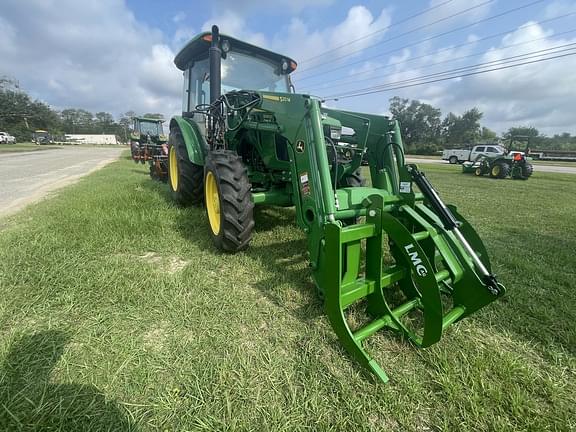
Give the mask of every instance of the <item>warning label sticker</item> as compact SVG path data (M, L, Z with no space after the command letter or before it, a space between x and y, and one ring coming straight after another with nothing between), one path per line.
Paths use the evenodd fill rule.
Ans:
M307 172L301 172L300 175L301 190L303 195L308 195L310 194L310 190L308 174Z
M410 193L411 191L411 182L400 182L400 193Z

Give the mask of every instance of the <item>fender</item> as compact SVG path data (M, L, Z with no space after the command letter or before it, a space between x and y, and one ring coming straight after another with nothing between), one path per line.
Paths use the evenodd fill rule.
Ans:
M170 122L170 129L177 128L180 130L185 143L190 161L196 165L203 166L206 152L206 144L197 125L193 121L189 121L180 116L174 116Z

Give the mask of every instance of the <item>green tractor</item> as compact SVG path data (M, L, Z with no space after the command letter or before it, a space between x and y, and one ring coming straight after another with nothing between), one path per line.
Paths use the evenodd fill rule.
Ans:
M184 77L183 113L170 120L169 157L169 187L174 199L182 205L205 205L208 228L216 248L228 253L236 253L249 247L255 223L253 214L255 205L295 207L295 223L307 234L307 249L312 278L324 303L327 316L342 345L356 361L384 382L388 380L386 373L364 346L364 341L382 329L394 330L420 347L427 347L439 341L448 327L501 297L506 289L495 279L484 245L470 224L451 206L445 205L424 174L414 165L406 164L399 123L385 116L330 109L309 95L296 93L289 76L298 65L290 58L224 35L214 26L211 32L202 33L190 41L174 58ZM347 318L351 308L365 307L370 320L359 327L351 325ZM366 187L359 171L364 156L368 161L371 185Z
M525 136L515 135L510 138L505 154L493 157L480 156L476 161L464 163L462 169L464 173L473 173L477 176L483 176L488 174L491 178L502 179L509 177L513 179L527 180L533 173L533 167L530 161L533 160L529 157L530 151L530 136ZM518 149L525 143L523 151L512 149Z
M133 120L133 129L130 136L132 158L136 163L149 164L150 177L157 180L163 181L167 181L168 175L168 153L167 138L164 134L163 129L164 120L145 117L135 117Z

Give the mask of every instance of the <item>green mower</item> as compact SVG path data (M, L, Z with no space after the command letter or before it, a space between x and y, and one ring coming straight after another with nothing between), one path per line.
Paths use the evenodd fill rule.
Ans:
M164 134L162 125L165 120L145 117L134 117L133 129L130 136L132 160L136 163L149 164L150 177L157 180L163 181L167 181L168 175L168 155L167 138Z
M532 159L528 156L530 153L530 136L511 136L505 155L491 157L481 156L472 162L465 162L462 166L463 173L472 173L478 176L488 175L492 178L499 179L503 179L509 177L513 179L527 180L533 173L533 167L530 162ZM523 151L511 150L515 148L519 148L518 143L525 143Z
M386 373L364 346L365 340L383 328L395 331L420 347L427 347L439 341L447 328L502 296L505 290L493 274L486 249L471 225L451 206L445 205L425 175L416 166L405 163L403 146L398 121L384 116L331 109L310 95L296 93L289 76L298 65L290 58L224 35L214 26L211 31L196 36L175 56L175 64L184 74L183 113L170 120L169 157L169 185L173 198L182 205L205 205L207 217L207 227L217 248L226 253L236 253L249 247L254 226L253 210L255 205L294 207L296 223L307 235L307 249L312 278L324 303L327 316L342 345L354 359L384 382L388 380ZM371 321L355 327L348 323L347 314L353 305L366 308ZM371 186L366 186L359 170L363 159L368 161Z

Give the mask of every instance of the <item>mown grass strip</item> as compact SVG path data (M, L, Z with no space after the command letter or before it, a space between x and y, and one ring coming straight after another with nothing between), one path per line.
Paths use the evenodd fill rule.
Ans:
M386 386L375 381L346 356L327 322L311 282L305 256L305 236L294 225L293 209L257 208L256 231L250 250L236 255L219 254L212 246L203 209L178 209L169 198L166 186L149 180L145 168L123 159L80 181L58 195L0 223L0 430L370 430L569 430L575 427L576 274L575 187L573 176L537 173L528 181L499 181L462 175L451 167L422 165L446 201L456 203L485 240L496 272L510 290L506 298L450 329L443 341L430 349L418 350L385 331L366 341L393 381Z

